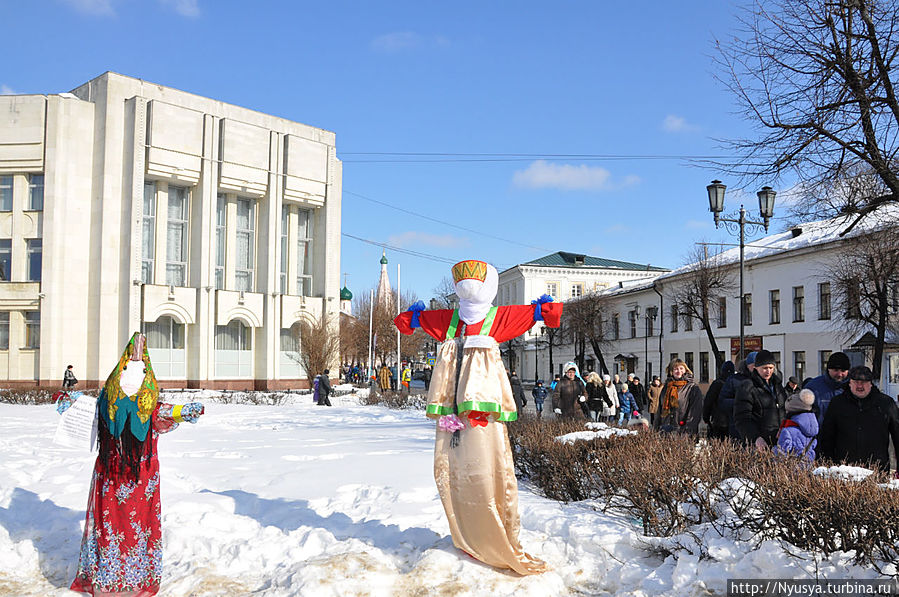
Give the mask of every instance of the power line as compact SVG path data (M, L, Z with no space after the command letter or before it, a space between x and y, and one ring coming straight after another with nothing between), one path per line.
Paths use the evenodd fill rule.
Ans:
M340 156L378 156L364 159L340 159L345 163L442 163L465 162L505 162L528 161L536 159L574 159L584 161L664 160L679 160L684 161L695 160L724 159L728 156L710 155L655 154L564 154L542 153L469 153L437 152L340 152Z
M406 209L398 207L389 203L382 201L354 192L344 190L343 193L347 195L351 195L398 211L424 219L429 221L461 230L474 234L524 247L541 251L554 252L550 249L532 245L501 237L489 234L476 230L457 225Z
M342 235L343 236L366 243L401 253L433 261L450 264L455 264L458 260L451 259L398 247L381 242L367 239L343 232Z

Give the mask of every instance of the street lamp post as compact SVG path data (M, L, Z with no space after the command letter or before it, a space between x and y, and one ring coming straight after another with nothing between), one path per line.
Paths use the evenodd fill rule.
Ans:
M741 204L738 214L727 217L721 217L720 215L724 208L724 198L726 187L720 180L713 180L707 188L710 210L713 214L716 228L723 222L726 229L731 232L739 232L740 264L740 307L739 311L740 329L740 350L738 358L745 358L745 336L744 332L745 322L744 262L745 240L745 230L748 225L750 232L756 231L763 227L767 233L770 220L773 216L776 193L770 186L764 186L757 194L759 205L759 213L763 220L762 222L747 220L745 207Z
M645 316L644 345L644 361L645 367L644 384L649 383L650 371L648 357L648 340L650 333L650 321L655 321L658 315L658 311L657 307L652 306L647 308Z

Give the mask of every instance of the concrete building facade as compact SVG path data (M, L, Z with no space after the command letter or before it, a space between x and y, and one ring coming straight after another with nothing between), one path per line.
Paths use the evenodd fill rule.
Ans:
M57 385L69 363L88 386L105 380L132 331L144 330L158 379L164 386L251 389L270 389L303 386L305 375L298 364L296 324L303 318L328 316L336 322L339 305L340 222L342 169L332 132L114 73L105 73L66 94L0 96L0 365L0 383L11 386Z

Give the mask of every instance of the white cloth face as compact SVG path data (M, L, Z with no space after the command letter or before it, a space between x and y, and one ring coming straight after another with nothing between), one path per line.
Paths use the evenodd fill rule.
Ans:
M491 307L497 292L498 284L498 272L492 265L486 264L487 270L485 281L470 279L461 280L455 284L456 293L460 300L459 314L461 320L468 324L472 324L482 321Z

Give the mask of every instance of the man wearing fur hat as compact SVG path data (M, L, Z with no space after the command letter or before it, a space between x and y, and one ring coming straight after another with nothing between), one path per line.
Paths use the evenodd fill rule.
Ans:
M842 352L833 352L828 359L825 373L809 381L805 386L815 393L815 404L813 409L817 414L819 424L823 422L824 416L833 398L838 395L845 393L847 376L851 365L848 356Z
M895 450L899 455L899 409L894 401L873 385L873 374L867 366L856 366L849 371L849 391L835 396L826 412L819 435L821 455L836 462L845 462L862 466L875 466L885 471L890 471L889 443L891 439Z
M565 373L554 390L552 396L552 404L554 412L558 418L575 419L585 419L581 406L586 401L586 392L585 385L579 374L577 365L573 362L567 362L563 368Z
M815 458L815 450L819 429L819 425L815 414L811 412L815 399L814 393L807 388L793 394L787 399L785 407L787 417L782 423L775 452L783 454L797 456L806 463L811 463Z
M775 372L775 358L769 350L760 350L754 360L754 368L747 382L738 386L734 402L734 420L736 428L746 445L754 445L760 450L766 450L775 445L780 424L783 418L786 396L780 379Z

